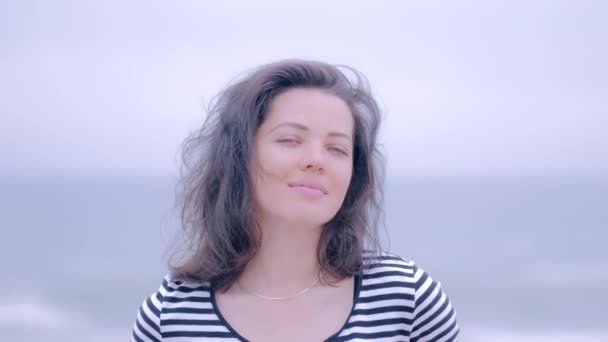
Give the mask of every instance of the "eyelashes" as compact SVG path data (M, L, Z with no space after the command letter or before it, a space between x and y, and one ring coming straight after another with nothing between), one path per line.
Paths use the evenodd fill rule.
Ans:
M348 156L348 153L342 149L337 147L330 146L329 149L336 152L345 155L343 156Z
M298 139L292 138L283 138L276 141L279 143L283 145L292 146L294 147L301 144L301 143ZM328 150L334 153L340 154L344 156L348 156L348 153L342 148L338 147L334 145L330 145L332 146L328 146Z
M290 138L285 138L277 140L278 143L280 143L292 145L296 145L300 143L298 140Z

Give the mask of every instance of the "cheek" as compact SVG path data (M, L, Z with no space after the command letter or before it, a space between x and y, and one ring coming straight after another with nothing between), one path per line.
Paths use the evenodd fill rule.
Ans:
M263 151L266 153L261 153L258 158L256 167L258 179L263 182L269 185L274 182L284 180L289 172L291 164L285 156L281 156L276 153L272 153L272 151Z
M287 187L286 184L289 175L292 169L292 164L285 155L280 155L271 149L261 149L258 153L252 168L252 179L254 179L255 192L258 201L262 203L270 202L280 200L285 194L283 193Z
M333 183L335 197L334 197L333 201L338 207L342 205L342 201L343 202L349 187L352 175L352 168L347 167L343 167L336 170L334 185Z
M352 167L349 165L343 167L339 169L338 174L338 182L340 187L344 189L345 192L350 183L352 175Z

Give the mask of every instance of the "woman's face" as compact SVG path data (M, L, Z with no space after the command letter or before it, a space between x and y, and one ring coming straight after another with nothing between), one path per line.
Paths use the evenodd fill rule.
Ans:
M301 88L293 88L278 95L272 100L265 120L256 133L251 169L254 186L256 217L297 223L297 225L322 225L333 218L343 203L352 176L354 123L352 114L346 103L336 96L319 89Z

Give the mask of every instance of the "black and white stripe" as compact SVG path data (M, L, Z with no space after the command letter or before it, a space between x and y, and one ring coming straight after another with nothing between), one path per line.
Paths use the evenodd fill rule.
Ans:
M350 317L342 330L332 337L330 341L371 341L449 342L457 340L459 331L455 313L449 300L436 281L412 262L393 255L385 254L380 259L376 259L362 275L356 277L355 296L355 303ZM243 340L219 314L215 307L211 289L208 283L173 281L168 275L157 292L144 301L139 310L132 334L132 342L155 342L160 341L183 342L218 340L224 342Z

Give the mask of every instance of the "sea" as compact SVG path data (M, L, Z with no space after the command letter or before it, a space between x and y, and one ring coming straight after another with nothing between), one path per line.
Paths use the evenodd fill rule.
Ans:
M381 228L382 238L387 249L415 262L441 284L455 307L461 331L461 341L560 341L567 342L608 341L608 177L518 178L433 178L428 178L387 179L385 190L385 220ZM139 305L148 295L157 290L166 272L167 247L174 241L178 226L177 211L174 207L175 181L172 177L70 176L12 176L0 178L1 237L0 242L0 339L4 341L124 341L129 339Z

